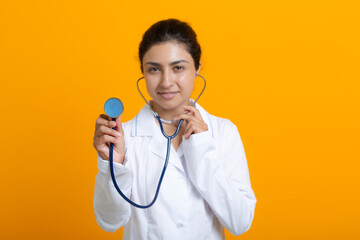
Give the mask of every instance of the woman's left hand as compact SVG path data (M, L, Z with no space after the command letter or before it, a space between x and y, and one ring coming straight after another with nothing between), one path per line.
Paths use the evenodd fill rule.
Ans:
M199 110L192 106L184 106L185 111L188 111L188 113L184 113L180 115L176 116L174 120L184 119L185 129L183 136L184 134L185 139L189 139L190 135L207 131L208 127L207 125L203 120L200 114Z

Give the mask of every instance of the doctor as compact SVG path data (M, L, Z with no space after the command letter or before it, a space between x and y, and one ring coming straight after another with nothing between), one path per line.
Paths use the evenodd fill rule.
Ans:
M96 125L93 144L98 153L97 164L99 170L95 182L94 205L96 222L106 231L113 232L124 226L123 239L197 239L224 239L224 227L237 236L250 229L254 214L256 199L251 187L247 162L242 142L236 126L229 120L211 115L202 107L190 98L194 85L194 81L201 68L200 58L201 50L196 38L196 34L188 24L175 19L168 19L154 24L145 33L139 47L139 56L148 92L151 98L150 106L164 120L163 125L166 134L171 135L175 132L179 119L184 119L179 133L172 141L169 163L163 181L158 198L154 205L147 209L139 209L132 206L121 197L116 190L111 179L109 167L109 144L114 143L114 167L116 179L120 188L132 201L143 205L147 204L153 199L166 155L167 140L162 134L158 123L147 104L141 110L135 118L128 122L122 124L119 116L114 123L111 118L102 114L96 121Z

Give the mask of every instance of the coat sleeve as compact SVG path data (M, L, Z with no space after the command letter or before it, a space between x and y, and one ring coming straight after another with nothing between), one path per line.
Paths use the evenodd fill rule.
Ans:
M111 178L110 172L109 161L103 160L98 154L97 159L97 164L99 171L96 176L95 182L94 201L94 205L95 217L98 224L103 230L110 232L114 232L128 222L131 214L130 206L120 195L115 188ZM124 194L129 198L132 187L132 173L130 164L123 165L118 163L114 163L114 170L117 183Z
M251 187L247 162L242 142L236 126L228 120L223 119L222 123L218 125L218 138L216 142L212 137L209 131L191 135L191 137L187 140L183 138L185 160L189 177L194 186L198 191L210 207L222 225L235 235L239 235L247 231L251 226L254 215L256 200L254 193Z

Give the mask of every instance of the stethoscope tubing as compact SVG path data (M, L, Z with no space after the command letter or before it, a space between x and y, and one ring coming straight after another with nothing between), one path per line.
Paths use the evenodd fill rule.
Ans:
M134 202L129 199L119 188L115 177L113 163L113 143L110 143L110 171L112 180L117 191L123 198L125 200L132 205L138 208L146 209L147 208L151 207L155 202L158 196L163 178L168 164L170 154L171 144L171 139L175 137L178 133L183 122L183 119L180 120L178 124L177 128L174 134L170 136L169 136L164 132L163 127L161 120L159 116L156 117L160 125L161 130L163 135L167 138L167 150L166 157L163 168L154 197L152 201L149 204L145 205L141 205ZM116 121L116 117L111 120Z
M170 154L171 144L171 139L172 139L177 136L177 135L184 120L180 119L176 130L174 134L170 136L169 136L165 133L163 128L162 121L159 115L153 111L150 104L145 98L141 92L139 88L138 83L140 80L144 78L145 77L142 77L137 80L136 86L141 96L144 100L150 107L151 110L158 121L161 129L162 134L164 135L167 140L167 150L166 157L163 168L153 200L148 204L146 205L141 205L134 202L129 199L119 188L115 177L113 163L113 143L110 143L110 153L109 151L110 159L110 170L111 176L114 186L117 191L123 198L125 200L130 204L138 208L145 209L151 207L155 202L158 196L161 185L168 163ZM204 91L206 86L206 82L205 78L198 74L195 75L198 76L202 78L204 82L204 86L201 92L197 98L194 103L195 104L200 97ZM116 121L116 118L112 118L113 121Z

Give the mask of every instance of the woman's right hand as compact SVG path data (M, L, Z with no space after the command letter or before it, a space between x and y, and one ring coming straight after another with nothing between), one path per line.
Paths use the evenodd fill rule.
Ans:
M119 163L123 164L124 160L125 152L125 144L124 135L120 118L120 116L116 118L116 122L111 120L112 118L102 113L96 121L95 131L94 135L93 144L99 155L103 160L109 160L110 143L113 143L114 146L113 151L113 161ZM115 130L111 128L116 127Z

